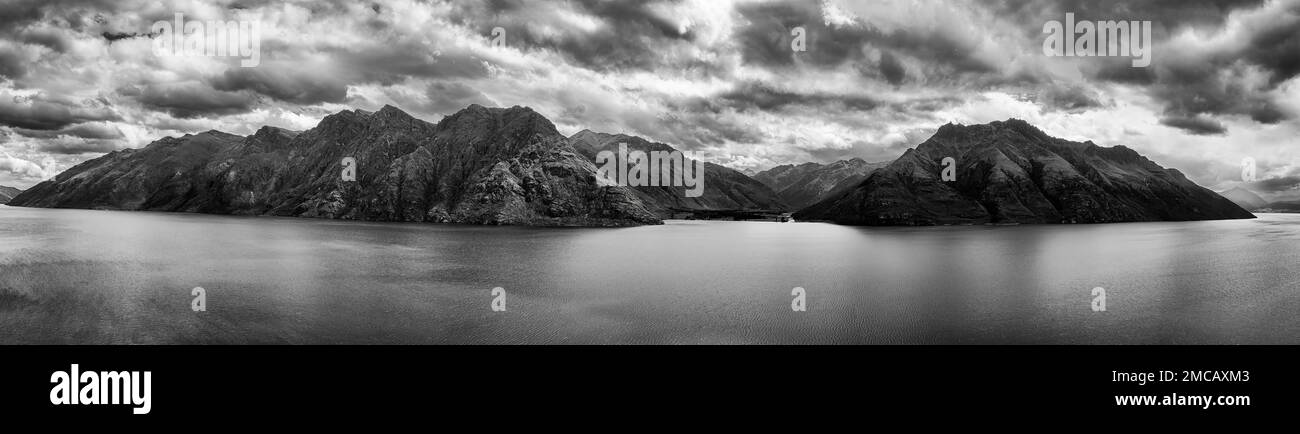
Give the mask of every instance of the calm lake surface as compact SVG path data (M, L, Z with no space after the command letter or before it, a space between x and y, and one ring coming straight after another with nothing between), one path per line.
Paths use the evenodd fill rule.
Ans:
M666 225L615 229L558 229L439 225L105 211L32 209L0 206L0 343L106 344L271 343L315 344L558 343L693 344L697 343L1024 344L1298 344L1300 333L1300 215L1262 214L1258 220L1173 223L1005 227L863 228L811 223L669 221ZM806 288L807 312L791 311L793 287ZM506 289L506 312L492 312L493 287ZM1105 288L1107 311L1094 313L1092 288ZM194 287L206 289L206 312L191 310Z

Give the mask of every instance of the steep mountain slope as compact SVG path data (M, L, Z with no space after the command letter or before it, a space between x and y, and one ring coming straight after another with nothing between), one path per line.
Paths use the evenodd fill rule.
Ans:
M662 216L671 215L673 211L723 210L784 211L789 208L769 187L735 170L719 165L706 162L704 166L704 187L702 196L687 198L684 187L663 186L631 188L644 202ZM608 134L585 130L570 137L570 141L575 149L591 162L599 152L607 150L617 153L619 143L626 143L629 151L639 150L645 152L655 151L670 152L677 150L666 144L651 142L643 138L621 134Z
M175 138L169 137L158 140L140 149L119 150L77 165L58 175L52 180L37 184L12 200L10 206L109 209L144 209L177 210L173 203L206 183L201 172L202 166L219 152L240 143L243 137L216 131L207 132Z
M0 186L0 204L4 204L8 203L11 199L21 193L23 191L16 188L5 186Z
M475 104L432 125L389 105L374 113L359 110L343 111L326 117L315 127L301 134L267 126L247 138L214 131L159 140L142 149L115 152L77 166L15 198L17 206L124 209L293 216L360 220L539 225L591 225L606 226L661 223L627 188L597 186L594 164L576 153L548 120L528 108L487 108ZM342 179L344 157L356 159L356 181Z
M860 184L869 174L887 165L888 163L869 163L859 158L855 158L827 164L822 164L809 162L798 165L783 165L755 174L754 179L768 186L777 192L779 198L794 209L800 209L817 202L842 189Z
M1165 169L1125 146L1106 148L1088 142L1080 143L1050 137L1025 122L1016 120L971 126L945 125L931 138L868 177L857 186L794 214L798 220L824 220L847 224L878 225L921 225L987 223L1076 223L1253 218L1249 212L1209 190L1198 186L1175 169ZM941 179L942 161L945 157L955 158L956 181L946 182Z

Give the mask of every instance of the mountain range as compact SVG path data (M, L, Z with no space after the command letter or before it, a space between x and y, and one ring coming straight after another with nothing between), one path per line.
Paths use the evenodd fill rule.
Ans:
M1300 213L1300 201L1277 201L1267 204L1265 207L1258 209L1258 212L1289 213Z
M1300 212L1300 201L1278 201L1270 202L1253 192L1245 188L1239 187L1235 187L1229 190L1221 192L1219 194L1242 207L1244 209L1254 212L1284 212L1289 213Z
M876 163L869 163L859 157L827 164L810 162L797 165L790 164L778 166L754 175L754 179L772 188L781 200L792 208L798 210L838 193L858 185L871 173L886 166L888 162Z
M316 127L300 132L265 126L248 137L216 131L160 139L140 149L119 150L82 163L11 198L10 206L166 211L392 221L559 226L620 226L658 223L684 214L721 215L717 211L778 212L797 210L795 218L851 224L906 225L961 223L1067 223L1244 218L1254 217L1229 200L1191 182L1176 170L1163 168L1124 146L1109 148L1052 138L1019 119L974 126L945 125L931 138L890 163L871 163L855 158L836 162L778 166L751 176L717 164L705 163L703 195L690 198L683 187L627 187L597 183L596 154L626 144L630 150L674 152L675 148L638 137L585 130L570 137L562 136L548 119L526 107L494 108L472 105L433 124L416 118L390 105L374 112L347 110L326 116ZM941 162L951 156L954 181L943 181Z
M12 187L4 186L0 185L0 204L5 204L9 202L12 198L20 194L22 190Z
M662 223L628 188L597 186L594 163L576 152L550 121L527 107L491 108L473 105L431 125L389 105L375 112L347 110L327 116L316 127L300 133L267 126L246 137L215 131L158 140L141 149L120 150L83 163L29 189L10 203L17 206L143 210L289 216L362 220L534 225L614 226ZM343 179L344 157L355 160L355 181Z
M662 186L640 187L632 189L644 203L659 215L666 218L694 211L785 211L790 209L768 186L738 171L717 164L704 162L704 188L700 197L689 197L685 194L686 188L678 186ZM580 154L593 161L601 151L618 152L619 144L627 144L627 151L658 152L679 152L671 146L624 134L611 134L584 130L570 137L571 144Z
M1001 223L1086 223L1254 218L1249 212L1225 198L1188 180L1180 171L1164 168L1124 146L1102 147L1090 142L1075 142L1052 137L1023 121L1014 119L981 125L944 125L936 134L888 165L871 173L858 185L797 212L794 217L799 220L813 220L862 225L919 225Z

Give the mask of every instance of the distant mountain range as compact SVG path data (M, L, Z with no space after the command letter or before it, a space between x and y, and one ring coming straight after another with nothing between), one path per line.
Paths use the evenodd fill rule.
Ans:
M1276 202L1272 202L1260 209L1256 210L1258 212L1271 213L1269 212L1280 213L1300 213L1300 201L1280 201Z
M619 226L658 223L681 214L719 217L797 210L795 218L851 224L910 225L959 223L1067 223L1248 218L1254 216L1227 199L1193 183L1176 170L1162 168L1124 146L1110 148L1052 138L1020 120L970 126L946 125L928 140L891 163L870 163L857 158L826 164L783 165L751 176L716 164L706 163L702 196L690 198L680 186L644 187L607 186L597 182L596 155L624 143L632 150L674 152L673 147L634 136L583 131L565 138L548 119L526 107L492 108L473 105L431 124L388 105L375 112L348 110L326 116L317 126L301 133L267 126L246 137L215 131L160 139L142 148L117 151L89 160L12 197L10 206L168 211L389 221L558 226ZM943 181L941 162L952 157L954 181ZM348 162L354 162L355 179L343 178Z
M1267 201L1253 192L1243 188L1237 187L1232 189L1218 193L1222 196L1242 207L1244 209L1252 211L1268 206Z
M1253 218L1252 214L1227 199L1196 184L1175 169L1165 169L1125 146L1101 147L1089 142L1076 142L1053 138L1022 120L967 126L949 124L940 128L936 134L885 167L871 173L858 185L795 213L795 219L866 225L915 225L1005 223L1085 223ZM948 168L955 179L945 180L942 173ZM944 159L953 158L945 168Z
M20 194L22 190L16 188L5 186L0 186L0 204L5 204L9 202L12 198Z
M827 164L814 163L810 162L797 165L783 165L755 174L753 178L775 190L780 199L794 209L801 209L835 194L856 186L874 171L887 166L887 162L869 163L859 158L854 158Z
M643 202L659 215L666 218L685 212L712 210L746 211L771 211L778 212L791 210L768 186L738 171L720 165L705 162L704 167L704 189L701 197L687 197L684 187L663 186L631 188ZM649 141L639 137L620 134L609 134L584 130L570 137L571 144L578 152L592 162L601 151L618 152L620 142L626 144L629 152L635 151L649 152L653 151L674 152L678 150L668 145Z
M611 226L662 223L628 188L596 186L594 162L576 152L549 121L529 108L486 108L475 104L432 125L389 105L374 113L359 110L345 111L326 116L315 128L299 133L266 126L248 138L216 131L159 140L143 148L117 151L83 163L17 196L10 205L39 207L96 208L290 216L362 220L537 225ZM355 159L355 182L342 179L344 157Z
M1270 202L1264 199L1252 191L1241 187L1235 187L1219 194L1240 206L1244 209L1254 212L1280 212L1289 213L1300 212L1300 201L1282 201Z

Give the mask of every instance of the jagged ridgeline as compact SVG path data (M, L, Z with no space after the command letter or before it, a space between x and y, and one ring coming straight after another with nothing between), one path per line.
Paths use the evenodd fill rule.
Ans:
M703 194L693 198L682 186L623 187L601 185L596 178L595 155L623 143L632 150L674 152L672 147L631 136L584 131L566 139L549 120L525 107L490 108L474 105L431 125L388 105L374 114L356 109L326 116L316 127L300 133L267 126L246 137L215 131L158 140L143 148L117 151L78 165L11 198L10 206L144 210L393 221L562 226L616 226L656 223L679 212L744 211L782 211L808 203L794 218L866 225L917 225L993 223L1078 223L1249 218L1254 216L1238 205L1123 146L1109 148L1054 138L1020 120L969 126L946 125L925 142L888 164L870 164L856 158L827 165L781 166L757 175L762 182L720 165L705 163ZM355 181L342 177L344 158L355 160ZM953 159L952 180L942 179L942 160Z
M914 225L1000 223L1081 223L1200 220L1254 218L1252 214L1221 196L1190 181L1179 171L1162 167L1124 146L1102 147L1089 142L1075 142L1051 137L1024 121L1016 120L971 126L945 125L933 136L882 169L874 171L858 185L795 213L795 219L866 225ZM955 159L955 180L945 181L942 176L944 158Z
M621 226L662 222L629 188L597 185L594 162L575 151L549 120L526 107L486 108L475 104L432 125L389 105L374 113L359 110L345 111L325 117L316 127L300 133L267 126L246 137L215 131L158 140L143 148L117 151L78 165L12 199L12 206L169 211L390 221L579 226ZM352 157L356 163L356 181L343 180L343 158Z
M822 164L810 162L797 165L781 165L754 175L754 179L770 187L777 192L779 198L794 209L801 209L859 184L871 173L887 165L889 162L870 163L857 157L828 164Z
M740 172L717 164L705 162L703 166L703 189L698 196L692 196L684 186L659 186L639 187L632 189L644 203L660 216L667 217L680 212L724 211L784 212L789 208L771 188ZM620 144L625 145L628 151L639 151L649 154L655 152L669 154L679 151L666 144L648 141L644 138L622 134L608 134L585 130L570 137L573 147L581 154L594 162L601 151L618 152ZM693 161L686 157L686 163Z

